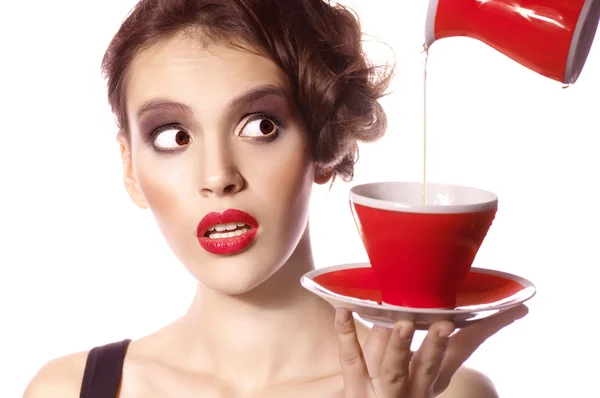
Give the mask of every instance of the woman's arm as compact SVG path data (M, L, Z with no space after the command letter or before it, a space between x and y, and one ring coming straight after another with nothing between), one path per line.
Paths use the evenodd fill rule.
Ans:
M58 358L51 361L42 367L34 377L27 387L22 398L78 398L80 394L81 384L87 356L87 352L81 352Z

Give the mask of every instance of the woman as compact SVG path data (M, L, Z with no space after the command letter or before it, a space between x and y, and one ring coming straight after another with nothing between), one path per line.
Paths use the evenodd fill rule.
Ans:
M131 343L127 340L60 358L44 366L28 387L24 397L315 397L407 398L444 397L496 397L492 383L483 375L460 366L486 338L525 314L524 306L455 333L451 322L433 323L422 346L412 355L410 347L415 325L400 321L393 330L356 325L348 310L335 310L299 285L300 276L314 268L308 233L309 200L313 183L324 184L338 177L348 181L352 177L358 142L379 139L386 127L385 115L377 100L385 93L391 71L369 65L362 51L359 21L346 9L315 0L142 0L127 18L107 50L102 66L108 79L110 105L117 117L125 187L136 205L151 210L169 246L198 282L197 294L185 315L154 333Z

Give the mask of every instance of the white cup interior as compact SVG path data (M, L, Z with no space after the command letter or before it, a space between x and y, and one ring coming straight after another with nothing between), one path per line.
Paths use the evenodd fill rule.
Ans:
M356 204L379 209L394 211L422 213L464 213L497 209L498 198L495 194L481 189L457 185L436 183L426 183L426 200L423 204L422 194L423 184L419 182L377 182L354 186L350 191L350 201Z

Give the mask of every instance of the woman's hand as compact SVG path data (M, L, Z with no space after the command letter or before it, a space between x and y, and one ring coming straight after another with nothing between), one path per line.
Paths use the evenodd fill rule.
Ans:
M420 348L414 353L410 350L415 328L413 322L401 321L396 324L393 330L376 326L372 328L362 348L359 343L352 314L348 310L338 309L336 315L336 326L342 373L344 384L344 398L430 398L438 396L447 388L454 374L460 367L485 340L503 328L526 315L528 311L527 306L521 305L498 315L480 321L451 335L455 329L454 323L443 321L432 324Z

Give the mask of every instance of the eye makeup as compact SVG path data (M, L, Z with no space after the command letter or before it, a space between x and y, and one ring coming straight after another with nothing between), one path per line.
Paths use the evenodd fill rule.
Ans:
M193 141L192 136L187 130L180 125L176 123L159 127L153 131L149 134L145 136L144 140L147 145L157 152L162 153L172 153L180 151L183 148L187 146ZM178 147L172 148L164 148L157 145L156 143L161 134L169 130L176 131L179 133L175 136L175 140L188 140ZM181 134L185 135L182 138Z
M176 128L185 129L182 125L187 125L189 121L186 116L162 112L157 112L155 113L148 113L138 124L139 131L146 140L150 139L160 132L168 128Z
M280 89L274 86L266 85L257 88L235 98L225 109L222 120L232 122L224 122L223 127L233 133L237 138L252 143L268 143L273 141L285 132L289 121L293 118L294 112L287 98ZM163 99L154 99L145 103L137 112L135 118L140 132L144 140L151 148L160 153L175 153L188 146L188 144L173 148L166 149L156 146L156 140L159 135L168 130L179 130L189 136L191 143L193 140L192 127L200 123L193 120L193 113L191 107L182 103ZM246 136L242 134L245 128L251 123L263 119L274 124L275 131L263 135ZM262 125L258 128L262 129Z
M246 115L238 125L236 129L235 135L241 139L252 142L261 143L267 143L272 141L279 137L286 129L287 125L276 117L270 114L262 112ZM247 136L241 135L244 131L251 123L257 121L269 121L275 126L275 131L267 134L255 136Z

